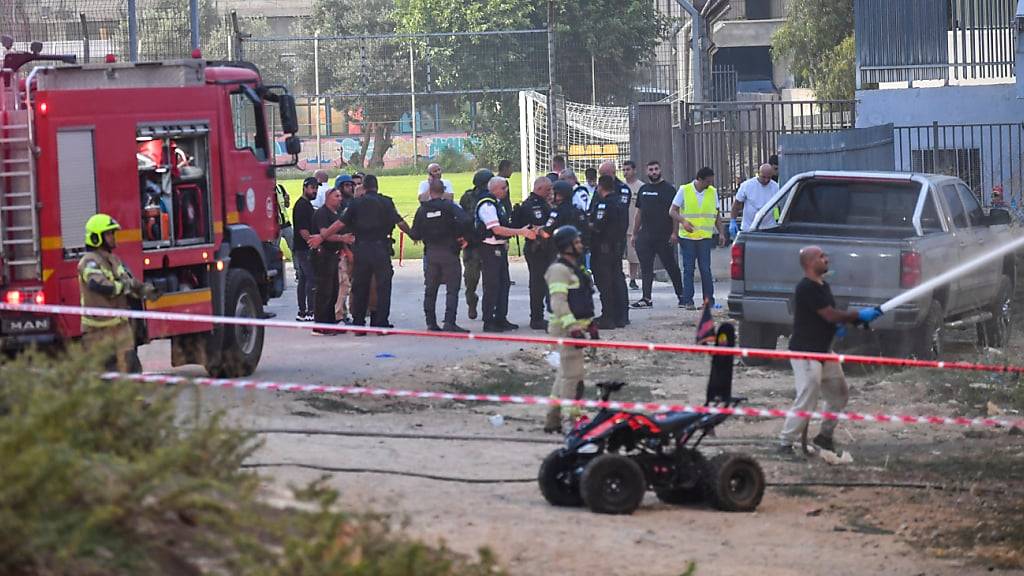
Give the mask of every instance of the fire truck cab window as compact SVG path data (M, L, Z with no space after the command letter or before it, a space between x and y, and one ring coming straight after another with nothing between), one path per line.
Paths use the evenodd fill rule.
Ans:
M137 160L140 196L142 237L144 248L153 249L208 243L212 241L212 219L209 195L209 166L208 127L204 125L140 126L137 132Z
M253 91L247 87L243 87L241 91L231 94L231 101L235 146L236 150L250 150L258 160L265 161L268 157L266 146L267 139L262 114L258 113L262 110L262 104Z

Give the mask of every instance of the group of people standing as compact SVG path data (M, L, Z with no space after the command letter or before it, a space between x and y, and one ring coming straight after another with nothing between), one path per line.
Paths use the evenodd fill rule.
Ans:
M392 200L379 192L375 175L343 174L330 186L326 173L320 170L303 182L303 194L295 203L292 222L283 227L295 261L299 321L364 325L389 328L394 226L424 245L424 315L428 330L466 332L457 322L459 294L464 283L468 318L482 318L485 333L519 329L507 318L511 281L508 262L509 239L524 237L523 253L529 272L529 328L547 331L551 297L545 275L559 254L551 235L561 226L574 226L584 250L580 261L592 275L601 303L601 315L594 320L600 329L609 330L629 325L629 310L653 307L654 257L658 258L672 282L680 309L695 309L694 273L700 269L703 301L715 301L710 256L716 231L720 246L739 231L734 219L742 212L744 223L777 189L769 164L741 187L733 207L733 222L727 231L719 215L719 201L711 168L701 168L692 181L677 188L663 178L660 161L646 163L646 182L635 177L638 168L632 160L622 163L626 181L620 180L613 160L588 169L582 184L561 155L552 158L552 172L533 181L531 195L513 207L509 197L510 161L501 161L497 175L484 168L474 173L473 186L456 200L453 187L437 164L431 164L417 194L420 204L411 226L399 215ZM622 260L635 254L642 281L642 297L630 303ZM441 284L447 289L443 316L439 322L435 305ZM476 290L482 283L482 298Z

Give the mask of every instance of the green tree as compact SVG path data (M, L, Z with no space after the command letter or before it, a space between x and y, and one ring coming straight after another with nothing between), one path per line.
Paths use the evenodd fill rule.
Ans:
M321 93L345 94L349 96L332 99L334 105L341 107L352 120L360 122L363 127L359 158L365 159L365 167L382 168L385 156L393 143L392 137L400 118L408 109L409 98L402 96L372 96L376 94L400 93L409 91L408 43L394 39L332 40L319 41L320 83ZM394 0L316 0L310 19L302 23L297 31L304 35L318 33L322 36L342 35L349 36L393 34L396 28ZM311 44L308 53L303 55L299 73L302 83L308 87L313 86L313 61ZM372 155L368 156L371 139L373 144Z
M820 100L853 99L855 90L854 51L854 21L853 0L791 0L788 6L788 16L784 25L777 30L772 39L772 51L775 59L791 59L791 67L798 85L813 88Z

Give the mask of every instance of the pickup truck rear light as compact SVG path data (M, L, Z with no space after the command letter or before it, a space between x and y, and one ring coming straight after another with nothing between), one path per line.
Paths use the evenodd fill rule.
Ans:
M901 258L900 262L901 266L900 287L905 289L914 287L920 283L922 277L921 266L921 254L915 251L907 251L901 253Z
M733 244L731 251L731 255L730 276L732 280L743 280L744 276L744 267L745 245L741 241Z

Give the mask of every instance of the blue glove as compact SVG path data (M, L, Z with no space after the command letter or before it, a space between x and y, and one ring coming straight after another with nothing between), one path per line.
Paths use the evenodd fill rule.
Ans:
M884 314L881 309L877 307L871 308L863 308L858 313L858 320L864 324L868 324Z
M847 328L846 324L840 324L837 328L835 334L836 340L840 340L844 339L847 335Z
M738 235L739 231L739 227L735 218L730 220L729 227L729 233L730 237L734 238Z

